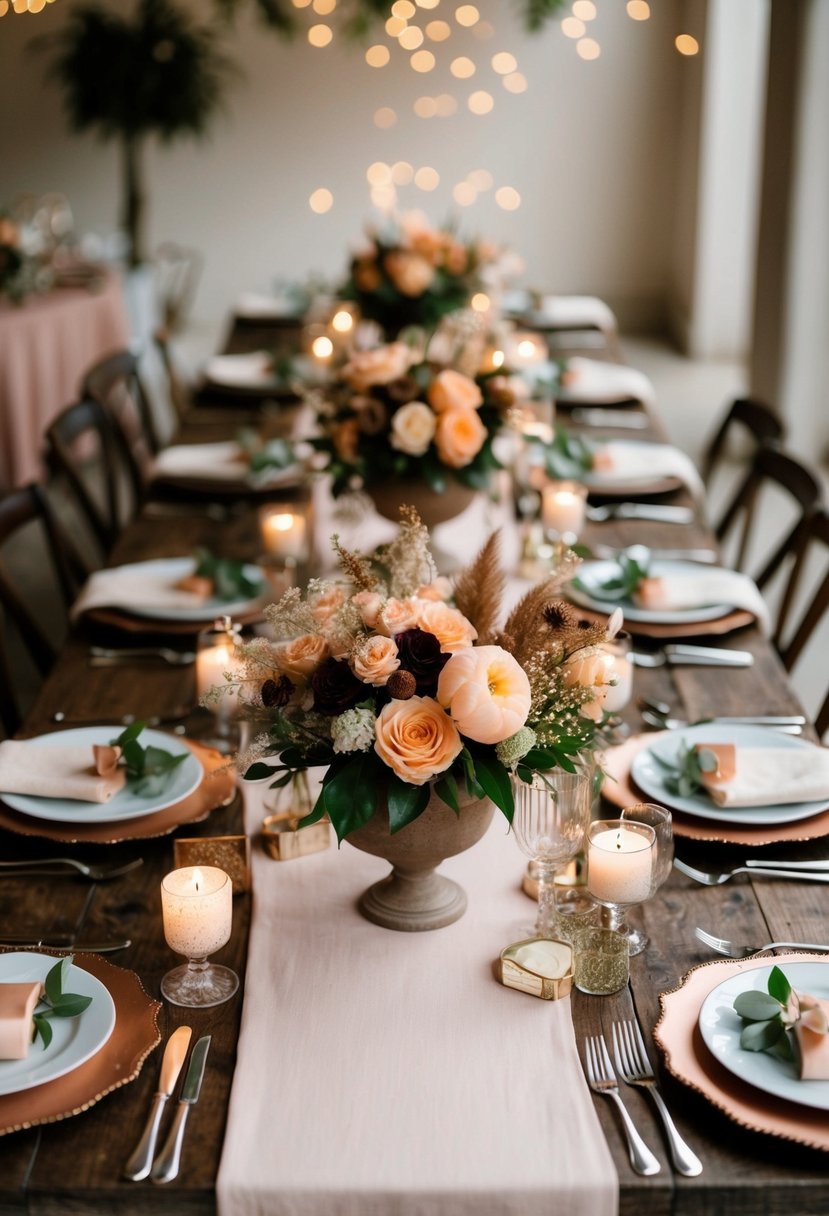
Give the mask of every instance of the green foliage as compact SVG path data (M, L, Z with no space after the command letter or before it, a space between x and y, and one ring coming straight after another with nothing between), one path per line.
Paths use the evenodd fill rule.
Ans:
M650 753L666 772L664 783L667 790L671 793L686 798L691 796L703 787L702 773L716 772L719 763L714 752L704 748L698 750L692 745L680 747L673 760L663 757L655 747Z
M649 565L647 560L641 561L627 553L621 553L616 560L618 572L601 583L591 581L589 587L577 578L572 580L573 586L597 599L607 599L614 602L622 600L631 600L642 582L649 575Z
M784 1019L792 989L787 978L780 968L773 966L767 984L768 993L752 990L741 993L734 1002L734 1010L747 1024L741 1032L740 1044L743 1049L758 1052L767 1052L787 1061L794 1057L790 1033L790 1027Z
M73 955L67 955L51 968L44 981L45 993L38 1005L33 1016L33 1043L40 1034L44 1049L50 1044L53 1034L49 1019L79 1016L92 1003L92 997L64 992L63 985L68 977L69 969L73 961Z
M556 425L553 443L545 445L545 460L547 474L553 478L561 478L580 479L582 475L593 468L594 445L580 436L574 435L561 425Z
M161 792L171 774L188 756L188 752L173 754L153 745L143 746L138 742L138 738L145 727L144 721L136 721L130 725L115 739L111 741L111 746L120 746L128 780L132 783L133 792L138 796L152 797Z
M224 601L230 601L252 599L263 591L262 579L252 579L245 572L245 563L237 559L228 559L218 558L205 548L200 548L195 551L196 566L194 572L196 576L207 578L213 582L215 598Z

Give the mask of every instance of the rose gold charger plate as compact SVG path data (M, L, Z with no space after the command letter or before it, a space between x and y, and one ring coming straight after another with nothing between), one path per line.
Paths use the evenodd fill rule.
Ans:
M31 818L0 803L0 828L20 834L36 836L66 843L112 844L127 840L151 838L168 834L178 827L205 819L212 811L231 802L236 793L235 776L226 756L191 739L183 739L203 766L204 775L198 787L184 799L166 808L137 818L107 824L69 824Z
M755 617L744 609L735 609L720 617L707 621L679 624L665 624L657 622L642 622L625 619L625 629L632 634L662 641L724 635L733 631L755 624ZM599 623L606 623L610 615L601 613L576 605L578 613L588 620Z
M162 1039L156 1021L162 1005L146 993L136 973L117 966L95 954L77 954L73 963L94 976L107 988L114 1002L116 1014L113 1032L107 1041L93 1057L64 1076L19 1093L0 1096L0 1136L44 1123L51 1123L82 1113L115 1089L132 1081L137 1077L146 1058ZM35 953L62 957L65 952L39 948Z
M745 1128L800 1143L822 1151L829 1151L829 1122L825 1112L771 1096L742 1081L718 1062L707 1049L698 1028L699 1013L704 1001L718 984L740 972L768 966L773 962L784 967L786 962L826 961L826 955L795 953L775 956L766 955L745 960L717 960L697 966L684 976L677 987L660 995L661 1014L654 1031L654 1039L664 1055L666 1068L677 1079L695 1090L731 1119Z
M171 634L192 637L202 630L212 626L216 616L215 612L208 613L204 619L196 621L186 621L135 616L121 609L100 607L83 613L80 619L128 633L148 635ZM263 619L262 607L247 611L233 614L233 620L242 625L255 624Z
M812 840L829 835L829 810L818 813L810 818L786 824L741 827L731 821L697 820L672 809L673 832L677 836L699 841L757 847L769 844ZM653 800L633 783L630 773L634 758L646 746L663 736L668 732L652 732L629 737L623 744L603 752L603 768L606 775L602 787L602 796L616 806L623 808L638 802Z
M591 480L587 485L589 500L599 499L603 500L622 498L649 497L679 491L683 485L682 481L673 474L659 477L622 481L601 481Z

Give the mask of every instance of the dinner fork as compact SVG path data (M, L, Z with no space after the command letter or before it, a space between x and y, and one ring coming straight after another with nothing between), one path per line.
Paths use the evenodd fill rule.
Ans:
M644 1088L650 1093L664 1127L671 1155L675 1168L680 1174L690 1177L698 1176L703 1170L702 1164L679 1133L659 1091L655 1075L651 1066L639 1025L631 1019L612 1024L613 1052L616 1069L626 1083Z
M73 858L66 857L7 861L0 861L0 877L3 873L28 875L39 874L47 874L51 876L61 876L59 871L51 868L58 866L65 866L94 881L104 881L122 876L140 867L143 863L143 858L137 858L120 866L110 867L99 865L90 865ZM45 870L40 867L50 867Z
M660 1172L660 1163L645 1143L635 1127L620 1096L618 1084L612 1066L603 1035L585 1037L585 1065L590 1088L599 1095L611 1098L619 1111L627 1141L630 1163L636 1173L646 1176L654 1175Z
M632 502L620 502L596 506L588 505L586 509L587 518L592 522L603 522L613 519L633 519L648 520L667 523L686 524L693 522L694 514L690 508L665 504L652 504Z
M747 874L757 877L771 877L801 881L822 882L829 882L829 867L823 871L788 869L782 866L777 867L756 865L751 867L745 865L735 866L722 872L709 872L696 869L675 857L673 863L680 872L706 886L720 886L739 874Z
M760 952L777 949L793 949L806 952L829 953L829 945L812 943L774 941L759 945L740 944L717 937L698 927L694 931L697 939L718 953L730 958L745 958Z
M664 716L648 709L641 709L642 720L648 725L660 730L668 730L683 729L690 726L708 724L738 726L753 725L790 735L801 735L803 729L801 725L772 718L757 717L753 718L715 717L703 719L696 723L683 719Z

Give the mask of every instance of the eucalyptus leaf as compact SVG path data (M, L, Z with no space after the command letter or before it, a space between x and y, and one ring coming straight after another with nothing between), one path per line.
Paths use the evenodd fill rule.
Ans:
M743 1028L740 1039L740 1045L743 1049L756 1052L766 1051L776 1045L781 1036L785 1034L784 1028L777 1018L765 1021L754 1021Z
M735 1000L734 1005L735 1012L741 1017L752 1022L762 1022L779 1015L781 1011L780 1002L773 997L760 991L752 990L740 994Z

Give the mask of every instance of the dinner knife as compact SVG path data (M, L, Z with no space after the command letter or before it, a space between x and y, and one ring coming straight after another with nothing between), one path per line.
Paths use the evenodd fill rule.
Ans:
M733 650L722 647L706 647L701 645L676 643L664 645L664 653L669 663L693 663L743 667L752 665L754 661L753 655L749 652L738 650Z
M630 502L622 502L615 509L614 514L616 519L636 519L672 523L692 523L695 515L690 508L665 504L653 504ZM596 493L601 492L596 486Z
M70 950L75 953L96 953L100 954L117 952L131 947L131 939L118 940L99 943L79 944L73 941L70 935L47 935L42 938L36 938L36 935L24 935L4 935L0 940L0 948L13 946L19 949L31 949L44 948Z
M124 1177L137 1182L147 1177L152 1167L158 1133L165 1106L175 1085L187 1054L192 1034L190 1026L180 1026L168 1039L163 1056L158 1090L155 1095L146 1125L135 1149L125 1166Z
M190 1109L198 1100L211 1040L211 1036L204 1036L198 1040L193 1050L176 1112L164 1147L152 1167L151 1178L154 1183L166 1183L172 1181L179 1172L183 1139L187 1119Z

